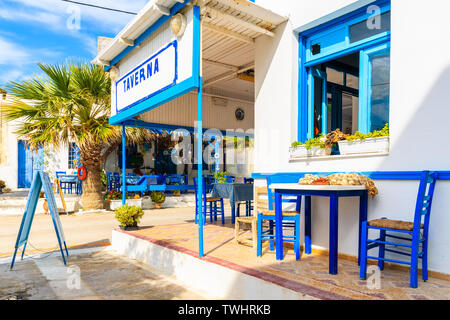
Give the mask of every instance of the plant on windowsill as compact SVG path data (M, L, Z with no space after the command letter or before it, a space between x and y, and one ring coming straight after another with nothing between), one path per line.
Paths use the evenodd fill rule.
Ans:
M153 203L154 203L155 209L161 209L164 202L165 202L165 198L166 198L164 193L157 191L152 191L150 196Z
M140 220L143 215L143 208L136 206L131 206L126 204L116 209L115 210L115 217L120 223L119 227L123 230L134 230L138 229L138 224Z
M338 142L340 154L343 155L361 154L370 153L389 153L389 125L390 124L386 123L382 130L375 130L367 134L357 132L353 135L347 136L346 139Z
M326 138L324 134L317 137L309 139L304 143L300 142L296 142L292 143L290 150L290 154L291 158L301 158L314 157L329 156L331 153L331 148L325 146L325 142Z
M2 180L0 180L0 194L1 194L3 189L6 187L6 183Z

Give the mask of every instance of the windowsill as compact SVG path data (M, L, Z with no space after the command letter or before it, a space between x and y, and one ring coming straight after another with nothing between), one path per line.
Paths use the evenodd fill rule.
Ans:
M299 158L291 157L289 158L289 162L304 162L330 160L340 160L345 159L360 158L375 157L379 157L388 156L390 152L385 152L387 153L363 153L359 154L343 155L335 155L316 157Z

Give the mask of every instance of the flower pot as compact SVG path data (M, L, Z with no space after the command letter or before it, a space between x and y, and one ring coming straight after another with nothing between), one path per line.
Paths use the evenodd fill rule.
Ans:
M43 208L45 212L45 214L48 214L49 210L49 208L48 204L47 199L44 199Z
M177 191L173 191L173 196L178 197L181 195L181 191L179 190L175 190Z
M370 153L385 153L389 152L389 137L381 137L379 138L371 138L362 140L348 141L344 140L338 142L340 154L343 155L361 154Z
M290 147L290 157L293 158L299 158L316 157L329 156L331 153L331 148L310 147L312 149L308 149L303 145L294 148Z
M161 209L163 205L163 203L157 203L153 202L155 210L156 209Z

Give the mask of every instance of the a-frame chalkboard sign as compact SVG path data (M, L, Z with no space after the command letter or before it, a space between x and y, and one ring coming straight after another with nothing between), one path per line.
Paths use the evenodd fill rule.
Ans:
M63 245L66 253L68 256L68 252L64 235L60 219L58 210L53 192L48 174L44 171L38 170L34 175L25 210L16 242L15 249L11 264L11 270L13 267L18 249L23 245L22 254L22 260L23 258L36 208L42 188L43 188L55 230L59 245L62 258L65 265L66 265L66 260Z

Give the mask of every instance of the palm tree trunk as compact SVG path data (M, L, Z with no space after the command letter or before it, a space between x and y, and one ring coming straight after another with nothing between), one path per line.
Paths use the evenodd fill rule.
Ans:
M101 160L101 148L100 147L96 148L88 148L91 150L81 150L82 162L85 167L86 167L87 173L86 179L83 182L82 204L83 210L91 210L104 209L104 202L102 192L101 176L100 175L101 169L100 167L101 163L100 158Z

